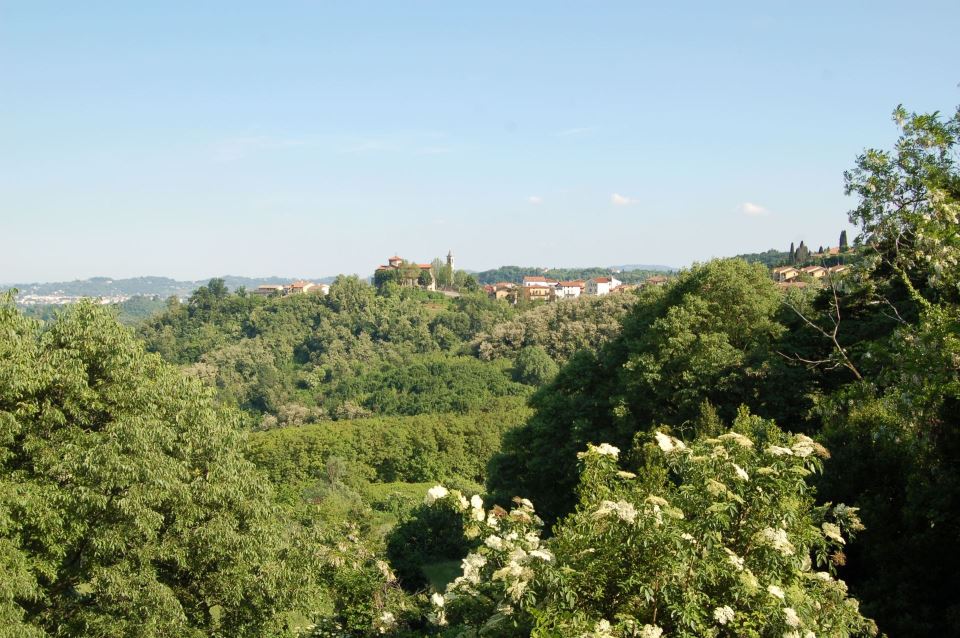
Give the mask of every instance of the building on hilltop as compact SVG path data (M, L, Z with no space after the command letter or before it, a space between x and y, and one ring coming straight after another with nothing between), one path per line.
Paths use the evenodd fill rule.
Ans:
M779 283L787 282L799 276L800 272L798 269L792 266L783 266L772 269L772 275L775 281Z
M554 298L555 288L551 285L534 285L526 286L526 285L521 288L522 292L522 297L524 301L550 301Z
M598 277L587 280L585 287L584 294L590 296L600 296L608 294L614 289L623 284L621 281L613 277Z
M557 280L549 279L543 276L524 276L522 282L523 287L546 286L555 286L558 282Z
M293 294L319 294L326 295L329 291L329 284L318 284L303 280L299 280L287 285L271 284L264 284L257 287L252 293L261 296L271 296L275 295L282 296Z
M252 293L260 296L283 295L287 294L287 286L283 285L269 284L265 284L257 287Z
M300 280L292 283L288 288L288 292L291 294L300 294L309 292L312 289L316 287L316 284L306 281Z
M432 264L420 264L406 261L401 257L396 255L389 258L387 265L381 265L376 269L374 280L378 286L391 275L395 276L401 285L411 287L419 286L427 290L434 291L438 288ZM452 263L452 252L448 256L448 263Z
M815 265L811 266L807 266L800 269L800 272L808 275L815 279L820 279L828 274L828 270L822 266Z

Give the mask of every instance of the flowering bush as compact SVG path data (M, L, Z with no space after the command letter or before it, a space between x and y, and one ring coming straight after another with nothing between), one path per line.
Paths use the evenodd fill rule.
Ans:
M552 540L541 540L541 522L529 501L519 498L510 512L496 506L488 512L477 495L469 501L454 493L437 497L459 499L467 534L484 542L463 560L463 574L432 600L433 622L449 628L450 635L495 636L665 637L670 636L844 636L875 633L874 625L859 614L857 601L848 597L845 584L834 577L834 565L842 563L845 538L862 528L853 507L816 505L805 477L818 470L827 451L808 437L781 433L773 424L743 412L729 433L686 443L658 431L645 446L653 459L641 477L618 468L619 449L604 443L581 452L580 500L575 512L560 523Z

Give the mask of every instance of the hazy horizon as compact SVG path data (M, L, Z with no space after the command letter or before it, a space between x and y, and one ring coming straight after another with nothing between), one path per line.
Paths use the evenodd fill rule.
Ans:
M660 263L679 267L712 257L787 248L790 242L835 245L853 202L843 195L843 173L866 146L890 147L898 133L889 116L899 102L914 111L951 111L959 101L955 32L960 4L915 2L906 21L901 4L875 3L866 8L825 3L784 6L758 4L643 7L636 3L570 6L543 3L457 6L426 3L368 6L291 1L260 6L221 2L150 5L97 2L78 4L0 3L0 216L6 242L0 257L0 282L28 282L153 275L193 281L227 271L238 276L368 274L390 254L424 262L453 248L459 267L480 271L508 264L533 265Z

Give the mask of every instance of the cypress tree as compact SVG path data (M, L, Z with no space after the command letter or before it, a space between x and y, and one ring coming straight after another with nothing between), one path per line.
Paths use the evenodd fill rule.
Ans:
M795 249L794 244L792 241L790 247L789 262L792 264L796 263L796 253Z
M848 242L846 230L843 230L840 235L839 242L839 250L842 254L848 251Z

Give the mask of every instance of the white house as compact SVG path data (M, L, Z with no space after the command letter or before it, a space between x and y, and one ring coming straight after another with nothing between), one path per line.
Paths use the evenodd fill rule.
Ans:
M550 286L555 286L558 282L555 280L549 279L543 276L523 276L523 287Z
M585 285L583 281L576 280L578 281L563 281L557 282L556 286L555 297L558 299L567 299L579 297L583 292Z
M587 280L585 287L584 294L590 296L600 296L608 294L615 288L621 285L621 281L613 277L598 277Z

